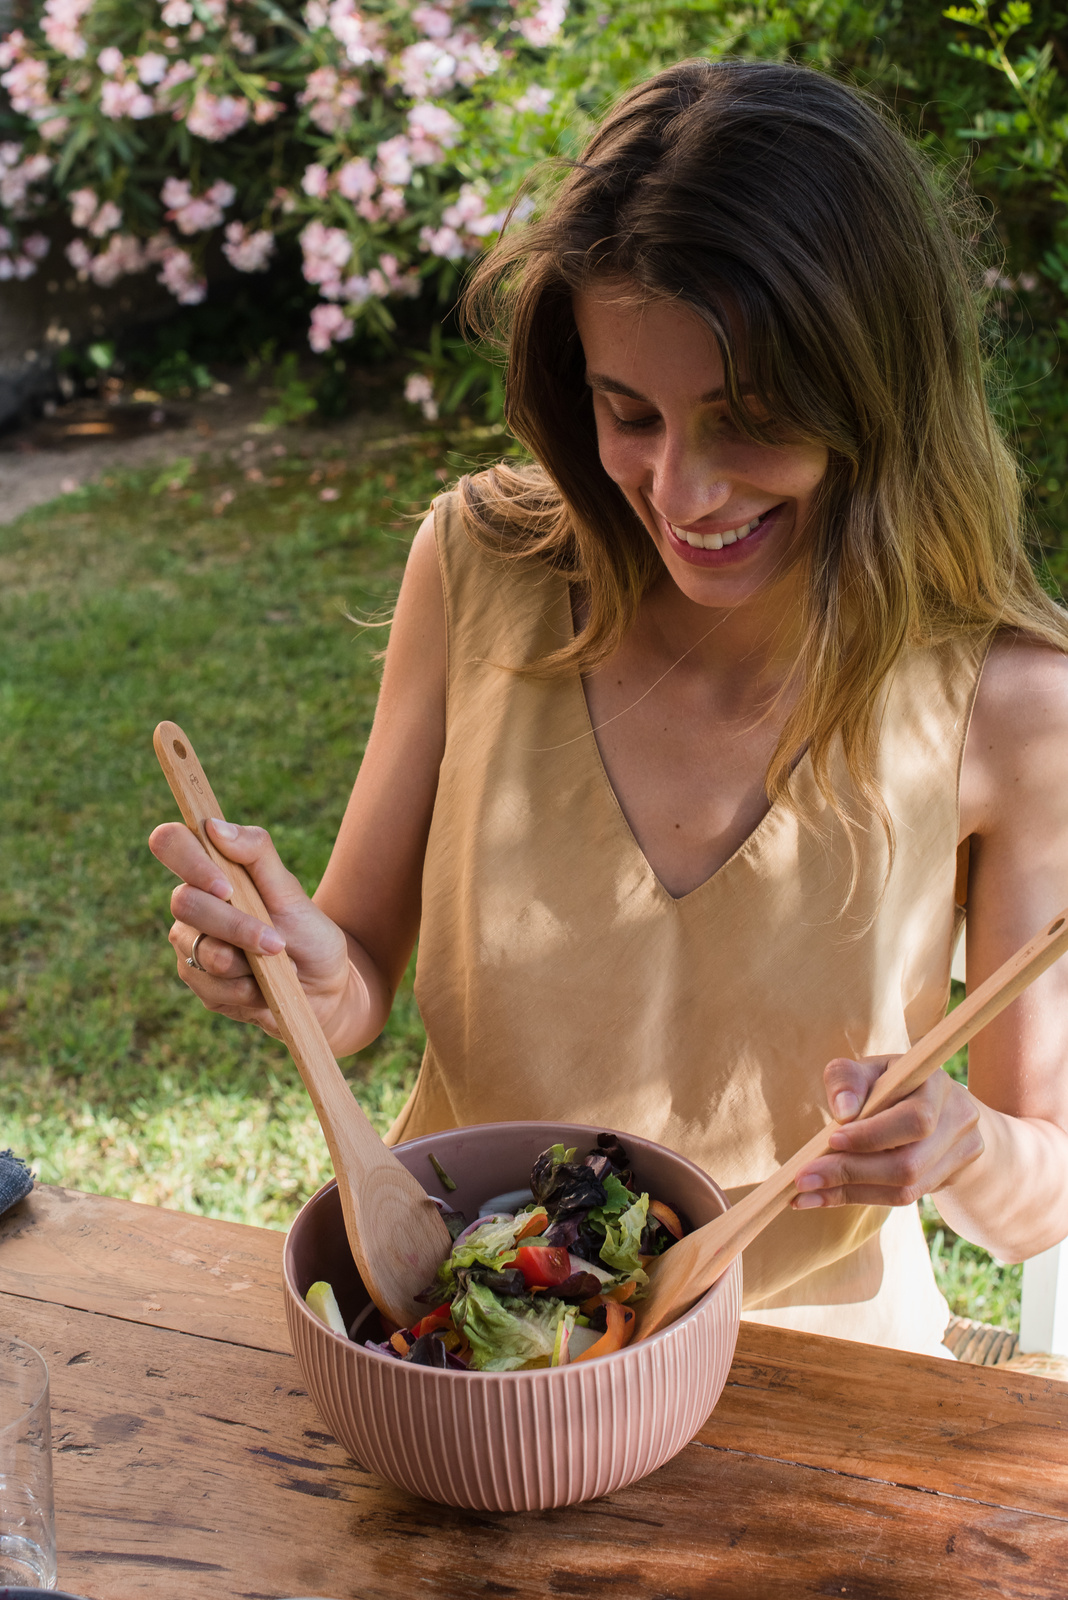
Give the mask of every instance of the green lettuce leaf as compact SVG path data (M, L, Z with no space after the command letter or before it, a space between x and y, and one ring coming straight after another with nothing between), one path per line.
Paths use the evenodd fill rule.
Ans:
M515 1236L522 1224L514 1219L499 1222L489 1218L485 1223L470 1233L457 1245L439 1269L437 1279L445 1298L454 1294L458 1286L456 1274L467 1267L482 1266L494 1271L504 1270L516 1257Z
M470 1341L472 1368L483 1371L514 1371L535 1363L550 1364L559 1325L563 1321L570 1330L575 1324L577 1309L549 1296L535 1296L533 1303L517 1298L500 1299L478 1282L471 1282L465 1293L457 1298L453 1305L454 1322Z
M606 1239L600 1250L601 1259L610 1267L627 1274L643 1285L648 1281L639 1260L641 1237L646 1224L649 1201L649 1194L643 1194L628 1205L627 1209L615 1217L605 1217Z

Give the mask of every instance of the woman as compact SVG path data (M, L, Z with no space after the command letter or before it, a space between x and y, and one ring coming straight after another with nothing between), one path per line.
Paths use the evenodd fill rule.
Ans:
M239 947L289 951L338 1056L377 1036L418 933L417 993L430 1040L420 1080L392 1136L499 1118L569 1118L654 1138L689 1155L737 1196L831 1120L833 1152L801 1173L794 1206L745 1253L745 1314L768 1322L934 1352L948 1319L924 1247L915 1201L930 1192L949 1225L1002 1258L1021 1260L1068 1235L1068 964L1057 965L972 1045L968 1090L943 1074L868 1122L851 1121L885 1064L942 1015L965 900L969 979L981 980L1068 901L1068 620L1035 584L1021 546L1016 475L987 412L968 274L955 231L916 155L862 98L820 74L772 64L685 62L633 91L611 113L540 222L505 238L475 276L468 307L482 333L505 324L510 422L539 466L486 472L438 502L416 535L396 611L374 729L328 869L312 903L259 829L213 824L220 850L251 868L279 931L262 930L225 903L229 888L184 827L157 828L151 848L183 881L173 897L179 973L210 1008L274 1029Z

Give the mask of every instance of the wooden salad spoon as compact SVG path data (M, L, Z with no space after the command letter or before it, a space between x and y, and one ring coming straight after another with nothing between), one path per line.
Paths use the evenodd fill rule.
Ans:
M451 1248L451 1239L436 1205L377 1135L352 1094L287 954L266 955L246 950L246 957L304 1082L325 1135L335 1173L349 1245L361 1277L376 1307L400 1327L407 1328L426 1313L413 1296L431 1282ZM271 919L248 872L221 854L206 832L206 819L224 817L188 738L175 723L163 721L156 728L153 742L159 762L189 828L233 887L231 904L271 926Z
M819 1131L806 1145L728 1211L675 1243L649 1266L650 1288L637 1307L636 1341L646 1338L684 1314L718 1279L733 1261L796 1196L795 1179L808 1163L831 1152L827 1137L840 1125L834 1121ZM1068 913L1066 909L971 993L879 1078L855 1120L865 1119L913 1092L1068 949Z

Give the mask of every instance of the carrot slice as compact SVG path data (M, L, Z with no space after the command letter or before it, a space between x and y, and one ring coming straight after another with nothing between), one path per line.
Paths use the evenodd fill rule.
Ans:
M628 1311L616 1302L611 1300L604 1303L607 1317L607 1331L596 1343L574 1359L576 1363L605 1355L621 1349L629 1336L628 1331ZM635 1319L635 1315L632 1309L629 1313L629 1327L632 1332Z
M411 1347L401 1332L395 1332L390 1339L390 1343L395 1351L403 1357L407 1355Z
M605 1296L599 1293L586 1301L581 1303L579 1308L582 1315L589 1316L602 1307L605 1303Z
M662 1202L654 1200L649 1203L648 1213L656 1218L673 1236L677 1240L682 1238L683 1230L681 1222L674 1210Z
M548 1214L546 1208L540 1208L531 1214L520 1230L516 1235L516 1243L530 1236L539 1236L543 1231L548 1219Z
M626 1283L606 1292L607 1298L621 1304L631 1298L637 1286L635 1280Z

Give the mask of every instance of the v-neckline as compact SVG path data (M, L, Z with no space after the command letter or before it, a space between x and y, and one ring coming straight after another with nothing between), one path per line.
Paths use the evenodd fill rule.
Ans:
M662 895L674 906L681 906L716 883L740 856L751 848L782 809L781 801L769 801L766 809L751 830L726 859L706 878L682 895L676 896L667 888L653 866L638 839L622 805L606 766L593 723L582 674L575 673L575 686L581 703L582 715L602 781L615 811L646 872ZM565 576L563 583L568 625L572 643L576 635L570 582ZM791 779L810 758L807 746L791 770Z

